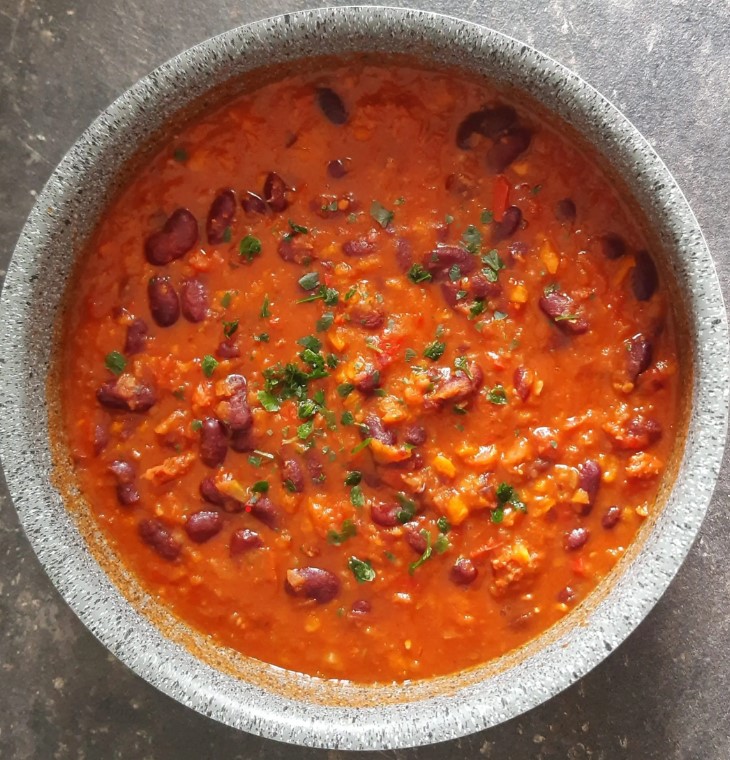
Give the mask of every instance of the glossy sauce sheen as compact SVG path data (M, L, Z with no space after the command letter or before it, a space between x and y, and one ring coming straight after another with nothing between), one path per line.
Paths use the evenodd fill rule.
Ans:
M537 636L584 599L620 557L653 506L676 431L678 370L671 310L640 228L596 164L569 136L479 83L454 74L351 62L327 73L300 75L265 87L205 116L179 134L140 172L106 214L79 271L66 326L62 373L64 425L81 489L114 549L152 595L216 641L262 660L309 674L368 682L430 677L484 663Z

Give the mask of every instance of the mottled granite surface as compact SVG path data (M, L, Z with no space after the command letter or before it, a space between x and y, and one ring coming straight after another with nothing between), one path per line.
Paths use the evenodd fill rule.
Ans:
M534 758L681 758L725 760L730 756L730 617L726 610L730 596L730 526L727 515L730 461L726 466L699 539L674 583L650 616L617 652L577 685L528 714L489 731L459 741L418 750L376 754L396 759L492 758L498 760ZM727 211L726 177L730 169L730 5L724 0L705 2L623 0L516 2L422 2L419 6L466 17L527 41L574 69L621 108L652 143L678 179L698 217L717 262L726 295L730 274L730 217ZM44 575L21 532L4 488L0 488L0 758L304 758L340 758L345 753L302 750L244 735L199 716L155 691L107 654L66 607ZM309 2L160 0L117 3L46 0L0 0L0 271L4 268L33 199L55 164L93 117L131 83L173 54L217 32L271 14L308 7Z

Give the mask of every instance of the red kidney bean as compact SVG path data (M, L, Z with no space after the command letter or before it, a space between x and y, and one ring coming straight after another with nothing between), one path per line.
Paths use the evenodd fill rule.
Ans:
M476 267L478 261L476 257L464 249L453 246L439 246L427 255L423 263L424 268L432 273L441 273L445 274L454 266L458 266L463 277L472 273Z
M480 299L497 297L501 293L502 289L499 282L491 282L487 277L482 274L475 274L469 279L471 295L475 298L480 298Z
M169 277L154 276L148 283L148 295L149 307L154 320L160 327L168 327L176 323L180 315L180 302L176 291Z
M138 490L136 484L132 483L125 484L121 484L117 485L116 490L117 499L122 506L131 506L138 503L141 498Z
M202 480L199 486L199 491L202 499L209 503L222 507L225 503L227 498L216 486L213 478L209 476Z
M405 239L399 239L396 244L396 261L400 269L403 273L407 273L410 269L413 263L413 248L411 243Z
M416 553L420 555L424 553L428 546L428 540L422 535L421 530L425 530L417 523L413 522L409 522L404 525L404 537L406 542Z
M194 247L198 239L198 225L196 219L188 209L179 208L169 217L161 230L150 235L145 242L145 254L148 261L155 265L165 265L181 257Z
M93 447L94 455L97 456L105 449L109 441L109 420L105 414L96 419L93 428Z
M336 575L324 569L316 567L305 567L288 570L285 585L286 591L292 595L315 600L319 603L325 603L330 601L338 595L340 588L340 582Z
M642 250L637 252L636 257L636 263L631 273L631 281L633 292L638 301L648 301L654 294L658 285L658 273L653 260L647 251Z
M227 359L238 358L240 355L240 348L234 339L227 339L220 342L216 349L216 356L222 359Z
M529 372L525 367L521 366L515 369L513 377L513 382L516 393L522 401L526 401L530 395L532 386L530 380Z
M206 465L214 468L220 466L225 460L228 448L228 444L225 426L217 418L209 417L202 421L202 426L200 430L199 450L201 461Z
M425 461L423 456L420 452L412 451L410 456L406 459L399 461L386 463L382 466L392 469L398 469L410 472L416 471L422 469L425 465Z
M497 174L501 173L521 155L530 145L532 135L529 129L522 127L516 127L497 138L486 154L486 160L487 168L492 172Z
M120 504L124 506L130 506L140 501L140 495L135 483L136 477L136 473L134 468L129 462L122 460L115 460L110 464L109 469L115 477L117 483L116 490L117 498Z
M446 402L455 404L465 401L478 392L482 385L484 376L480 366L472 361L468 366L470 376L460 370L444 381L433 391L425 397L424 406L429 409L441 408Z
M339 126L345 124L348 118L348 112L340 96L330 88L324 87L317 88L317 102L319 107L327 119L332 123Z
M319 454L311 448L305 452L304 457L306 467L310 478L312 482L318 484L324 481L325 477L324 470L324 466Z
M586 318L576 313L576 306L574 300L567 294L560 292L554 292L542 296L539 301L540 308L553 322L564 333L575 335L584 333L590 328Z
M415 445L422 445L427 439L427 431L423 425L416 423L411 423L406 428L404 434L404 439L408 444Z
M393 503L386 503L378 502L371 504L370 511L371 518L373 522L380 526L389 528L394 527L400 524L397 516L400 510L400 505Z
M248 401L247 392L247 381L242 375L232 374L227 377L227 383L228 387L232 392L227 401L228 406L226 422L231 430L235 432L248 430L253 425L253 418Z
M360 617L367 616L371 612L372 608L370 603L366 600L357 600L352 604L350 612L350 616L355 617Z
M461 288L459 284L453 282L448 281L440 283L440 290L445 302L450 308L455 309L460 300L459 297L459 292Z
M189 321L195 323L203 321L207 315L208 303L208 296L206 287L199 279L189 279L183 281L180 287L180 299L182 314Z
M576 597L576 593L570 586L566 586L558 592L557 597L558 601L564 604L572 603Z
M124 351L128 356L143 351L145 346L148 333L148 325L142 318L135 318L127 327Z
M511 127L515 122L517 118L516 112L512 107L503 105L491 106L469 114L464 118L457 128L456 141L458 147L464 150L473 148L471 139L473 134L477 133L487 137L494 138Z
M638 448L646 448L660 439L662 435L662 425L654 418L638 415L631 419L627 429L630 436L636 439L639 444Z
M351 321L366 329L373 330L379 329L385 323L385 313L384 308L370 304L359 303L355 305L350 309L349 314Z
M578 486L587 494L589 499L588 504L584 505L581 514L585 515L589 513L594 505L601 480L601 469L598 463L593 460L587 460L578 467L579 473Z
M274 172L269 172L265 180L263 193L264 199L271 210L275 212L280 212L286 209L289 205L289 201L286 194L288 187L282 178Z
M138 531L143 542L150 546L158 555L167 560L175 560L179 555L182 549L182 545L178 540L174 538L169 528L159 520L155 519L145 519L140 522L138 526Z
M368 394L381 387L381 376L379 371L372 365L367 365L364 369L356 373L353 379L353 384L357 390L363 393Z
M347 158L339 159L331 160L327 165L327 172L331 178L338 179L342 178L348 174L350 170L351 159Z
M234 218L236 209L236 198L233 190L227 189L219 193L212 203L207 218L206 231L208 242L212 245L217 245L223 242L226 235L226 230L230 228Z
M601 520L602 527L607 530L613 529L621 519L622 511L620 507L613 505L607 509Z
M127 375L103 383L97 391L96 396L99 403L108 408L124 410L130 412L142 413L147 411L156 403L156 395L154 390L149 386L139 383L132 377Z
M361 429L361 435L363 438L368 437L373 438L386 445L395 445L396 441L396 437L394 432L386 429L381 419L375 413L368 413L365 417L363 423L365 428L367 428L367 433Z
M218 512L206 510L201 510L190 515L187 520L184 526L186 532L189 538L196 543L204 543L220 532L223 527L223 520L221 516Z
M351 257L360 257L370 255L376 252L377 249L375 243L369 240L366 236L352 240L346 241L342 244L342 250L345 255Z
M462 173L455 173L447 176L445 182L446 189L452 194L465 199L469 199L475 196L478 189L477 184L473 178Z
M268 209L266 202L258 195L248 190L243 197L241 203L244 210L247 214L266 214Z
M653 351L653 343L642 334L639 333L630 338L627 344L627 349L626 366L627 372L632 382L636 382L638 376L648 369L651 363Z
M600 241L601 247L603 254L606 258L611 260L618 259L626 253L627 247L625 240L617 233L610 232L601 236Z
M478 570L471 559L459 557L450 570L450 580L458 585L468 585L474 582L478 575Z
M253 434L253 430L250 428L245 430L238 430L232 431L230 442L230 448L237 452L248 452L256 449L256 443Z
M240 529L233 532L231 536L229 547L230 556L232 557L240 555L264 546L264 542L260 535L256 532L248 529Z
M289 453L283 455L281 471L281 477L286 489L292 492L299 493L304 490L305 482L303 469L298 460Z
M312 261L314 248L312 244L298 237L292 238L284 238L278 243L277 251L280 256L285 262L306 265Z
M590 535L588 529L581 527L574 529L565 535L564 546L566 550L573 551L582 547L588 540Z
M249 500L245 506L245 510L265 525L273 530L277 529L280 519L280 515L279 510L268 497L261 494L258 498Z
M511 237L518 229L522 221L522 212L517 206L510 206L505 211L501 221L493 223L491 229L491 237L492 243L497 243Z
M571 223L575 220L577 211L574 201L568 197L557 202L555 209L555 216L557 220L563 223Z

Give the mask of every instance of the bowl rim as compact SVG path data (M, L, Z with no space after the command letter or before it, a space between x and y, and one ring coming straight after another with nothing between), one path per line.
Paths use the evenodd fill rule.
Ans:
M726 435L730 379L727 318L717 275L699 226L676 181L645 139L612 104L578 76L548 56L504 34L466 20L430 12L380 6L349 6L313 9L274 16L224 32L178 54L129 88L92 123L61 161L36 201L11 259L0 302L0 454L11 497L28 538L51 581L84 624L118 658L148 682L185 705L222 722L260 736L305 746L361 750L409 747L451 739L490 727L528 710L571 685L601 661L633 631L664 592L690 549L707 509L719 471ZM645 183L655 182L659 206L675 236L673 265L681 268L695 333L693 404L683 459L683 482L676 482L662 514L631 567L632 576L622 575L622 599L612 589L584 619L584 624L496 676L453 693L404 704L369 707L326 707L276 693L233 679L177 647L128 603L91 557L74 523L48 508L60 498L49 484L47 450L38 398L29 395L31 345L38 340L27 317L45 239L62 231L62 215L48 217L48 209L72 209L71 197L99 156L99 144L113 145L116 138L110 125L140 113L140 105L167 97L170 86L187 76L196 81L214 77L221 50L264 53L284 40L305 50L324 29L342 34L355 28L370 36L399 33L424 35L433 46L450 44L466 56L486 52L560 85L552 95L558 104L587 118L601 137L630 162L632 155ZM693 510L682 509L691 494Z

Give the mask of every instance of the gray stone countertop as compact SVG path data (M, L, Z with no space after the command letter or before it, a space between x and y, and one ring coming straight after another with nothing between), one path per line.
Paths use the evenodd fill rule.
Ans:
M572 688L532 711L501 726L461 740L417 750L362 754L402 760L567 758L571 760L651 759L726 760L730 757L730 522L727 515L730 459L727 455L719 485L697 542L668 592L641 626L611 657ZM725 0L493 0L411 0L408 4L465 17L525 41L572 68L617 105L657 149L685 192L714 254L726 297L730 280L730 214L727 209L730 156L730 4ZM192 758L339 759L347 753L304 750L245 735L194 713L153 689L106 652L69 610L46 578L21 530L4 486L0 481L0 758ZM13 246L36 195L63 154L96 114L132 83L172 55L216 33L263 17L314 5L316 0L226 2L222 0L127 0L120 2L65 0L0 0L0 275L4 275Z

